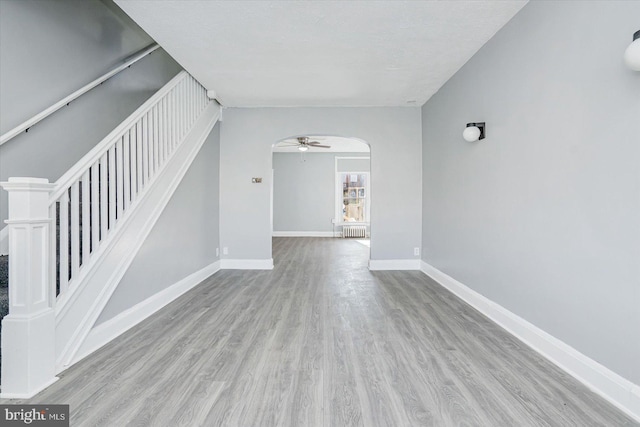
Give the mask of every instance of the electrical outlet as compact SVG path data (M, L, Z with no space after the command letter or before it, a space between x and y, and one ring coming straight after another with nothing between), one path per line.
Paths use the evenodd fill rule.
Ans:
M228 247L223 247L223 255L228 255L229 251L228 252Z
M216 257L219 257L219 249L217 246L215 253L216 251Z
M414 250L414 254L415 256L419 256L420 254L420 249L419 247L415 247Z

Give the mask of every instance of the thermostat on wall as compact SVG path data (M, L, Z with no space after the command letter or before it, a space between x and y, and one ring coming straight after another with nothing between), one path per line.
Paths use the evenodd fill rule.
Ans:
M252 183L262 183L262 178L260 177L253 177L252 179Z

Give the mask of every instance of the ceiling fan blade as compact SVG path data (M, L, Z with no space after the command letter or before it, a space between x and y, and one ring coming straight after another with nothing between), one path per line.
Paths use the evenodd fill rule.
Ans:
M314 145L321 144L321 142L315 141L311 141L307 143L309 144L307 145Z
M331 148L331 146L323 145L314 144L312 145L310 144L311 147L316 148L316 147L319 148Z
M301 144L295 143L284 143L286 144L279 143L281 144L277 144L276 147L296 147L300 145Z

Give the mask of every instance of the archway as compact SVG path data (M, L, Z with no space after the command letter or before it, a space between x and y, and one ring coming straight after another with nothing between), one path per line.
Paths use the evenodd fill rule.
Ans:
M331 135L308 134L290 136L279 140L272 144L271 156L272 171L270 204L271 216L272 244L282 237L333 238L346 238L366 247L366 258L363 262L365 267L370 257L371 211L371 151L368 143L359 138ZM277 262L276 250L272 250L275 262Z

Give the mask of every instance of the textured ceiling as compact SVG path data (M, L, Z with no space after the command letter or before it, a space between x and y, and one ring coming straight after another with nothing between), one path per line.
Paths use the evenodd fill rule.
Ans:
M226 106L421 106L487 41L525 5L527 1L302 1L116 0L117 4L186 69L207 88L215 91L219 100Z

